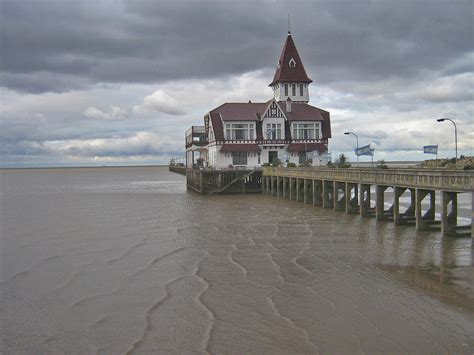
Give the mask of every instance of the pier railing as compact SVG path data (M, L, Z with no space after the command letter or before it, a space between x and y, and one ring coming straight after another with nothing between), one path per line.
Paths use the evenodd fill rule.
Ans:
M263 176L274 176L326 180L355 183L384 185L405 187L410 188L422 188L440 190L447 190L455 192L473 192L474 171L443 170L413 169L372 169L354 168L346 169L324 168L276 168L266 167L263 172Z

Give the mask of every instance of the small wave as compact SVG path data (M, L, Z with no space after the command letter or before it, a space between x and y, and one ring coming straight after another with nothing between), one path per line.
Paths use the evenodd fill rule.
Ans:
M248 274L248 270L242 265L236 261L233 257L233 252L236 251L237 251L237 246L236 248L235 244L232 244L233 250L228 253L228 258L230 262L238 267L243 273L245 278Z
M145 312L145 326L143 331L139 338L134 342L126 353L127 355L132 353L145 341L146 335L150 332L151 328L151 317L154 311L158 308L172 296L169 290L170 285L183 279L185 277L179 277L170 281L165 285L166 295L159 299L153 304Z
M107 264L112 264L121 260L129 255L137 248L141 246L146 244L146 242L141 242L131 246L126 252L119 256L111 259L107 260Z
M10 277L5 280L0 280L0 284L5 284L24 277L28 275L30 272L35 270L51 261L61 258L64 255L54 255L49 257L48 257L31 266L27 269L17 273Z
M305 329L296 325L293 320L290 319L290 318L283 315L282 314L278 308L274 300L273 301L273 296L268 296L266 297L270 304L276 316L279 317L289 324L293 329L295 329L303 334L303 337L307 344L314 348L316 352L316 354L320 354L319 349L317 345L310 340L309 334Z
M143 268L134 273L131 277L135 277L141 273L146 271L154 265L159 262L166 258L167 258L182 251L188 249L187 247L182 247L167 253L155 258L148 264Z

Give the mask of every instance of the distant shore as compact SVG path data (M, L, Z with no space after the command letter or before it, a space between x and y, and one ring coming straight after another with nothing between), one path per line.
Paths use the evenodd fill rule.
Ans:
M165 164L161 164L163 165L108 165L96 166L92 165L86 166L54 166L50 167L46 166L30 167L0 167L0 170L17 170L40 169L82 169L105 168L122 168L145 167L166 167L169 165Z

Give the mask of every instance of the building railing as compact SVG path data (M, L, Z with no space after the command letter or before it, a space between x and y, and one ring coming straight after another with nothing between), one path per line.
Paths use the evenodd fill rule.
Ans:
M196 141L186 142L185 148L188 148L194 145L195 146L202 147L208 145L209 142L206 140L204 141Z
M249 139L242 139L240 140L216 140L216 145L229 144L268 144L270 145L275 144L279 144L302 143L320 143L327 144L329 140L325 139L308 139L304 140L288 139L277 139L273 140L269 139L258 140L254 139L253 140Z
M264 167L263 176L275 176L321 180L327 180L356 183L419 188L454 191L457 192L473 192L474 171L468 171L424 169L388 169L354 168L346 169L324 168L278 168Z

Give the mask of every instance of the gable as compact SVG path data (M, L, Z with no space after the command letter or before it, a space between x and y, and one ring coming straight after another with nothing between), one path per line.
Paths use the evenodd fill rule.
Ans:
M286 120L286 117L282 110L281 110L279 106L275 100L272 100L270 104L265 111L263 115L263 118L285 118Z

